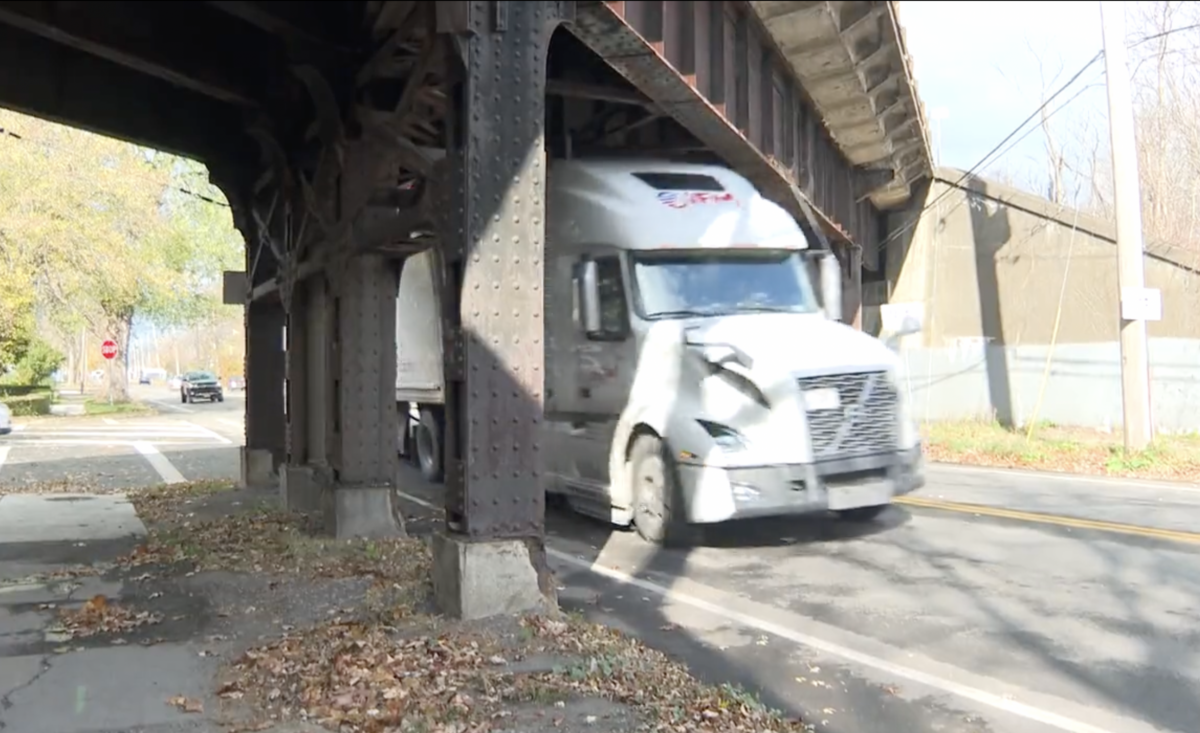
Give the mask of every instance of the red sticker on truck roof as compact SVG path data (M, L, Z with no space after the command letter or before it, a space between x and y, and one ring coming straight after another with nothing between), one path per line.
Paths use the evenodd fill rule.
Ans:
M724 191L720 192L698 191L658 191L657 196L659 202L670 208L683 209L693 205L704 205L725 203L739 204L732 192Z

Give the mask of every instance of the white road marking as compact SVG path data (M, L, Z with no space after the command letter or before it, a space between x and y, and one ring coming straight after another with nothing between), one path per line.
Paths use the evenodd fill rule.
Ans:
M172 438L206 438L210 437L207 432L191 429L176 429L172 430L150 429L119 431L100 429L67 429L59 430L40 431L25 433L21 438L35 439L39 437L73 438L104 437L111 437L122 440L135 440L143 436L151 438L161 437Z
M894 677L908 680L1013 715L1069 733L1115 733L1106 729L1044 709L937 675L903 665L798 631L788 627L699 598L572 555L547 546L546 553L561 562L675 602L683 604L730 621L743 627L757 630ZM398 490L399 497L426 508L437 509L435 504Z
M191 426L199 433L206 436L228 445L233 443L233 441L208 428L198 424L190 422L185 422L184 424Z
M138 441L131 444L144 457L167 484L183 483L187 481L167 458L159 452L155 446L147 442Z
M219 418L218 421L227 426L239 428L239 429L244 428L244 421L235 421L231 419Z
M115 420L110 418L105 418L104 417L103 422L108 425L118 425L118 421Z
M34 436L7 441L10 446L20 445L25 446L51 445L58 446L73 446L92 445L116 447L128 447L139 441L129 440L128 436L106 440L95 438L38 438ZM213 442L207 438L203 439L199 435L192 440L183 439L175 440L154 440L153 445L212 446Z
M7 446L0 446L0 469L2 469L7 459L9 452L10 448Z

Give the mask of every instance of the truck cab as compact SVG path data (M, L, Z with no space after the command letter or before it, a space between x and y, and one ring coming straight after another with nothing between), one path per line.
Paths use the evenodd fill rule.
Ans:
M924 484L919 437L898 382L898 356L878 339L838 322L837 308L823 308L810 273L838 267L831 253L811 251L804 232L783 208L761 196L751 183L726 167L651 161L554 160L547 179L544 450L547 491L562 495L575 510L621 525L630 525L652 543L685 537L690 526L747 517L834 511L850 519L875 517L892 499ZM425 379L404 378L429 397L417 412L439 446L439 416L429 405L440 398L440 335L424 334L423 345L398 333L398 364L429 363ZM408 307L407 321L437 324L437 318L412 319L413 293L436 309L437 268L431 251L423 264L409 261L401 275L401 307ZM840 273L821 278L825 303L840 303Z

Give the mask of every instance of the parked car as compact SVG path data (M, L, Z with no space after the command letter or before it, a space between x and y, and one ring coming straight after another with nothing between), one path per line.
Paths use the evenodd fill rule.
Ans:
M241 376L234 376L229 378L227 388L230 391L244 391L246 387L245 379Z
M10 409L4 403L0 403L0 435L6 435L12 432L12 418Z
M180 390L181 403L193 403L199 399L214 402L223 402L223 393L219 378L208 371L192 371L184 374Z

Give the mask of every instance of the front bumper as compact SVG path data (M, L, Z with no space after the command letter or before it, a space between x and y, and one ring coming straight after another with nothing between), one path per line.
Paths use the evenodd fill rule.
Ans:
M815 463L731 469L687 464L679 466L679 475L687 505L688 520L693 523L712 523L744 518L815 513L888 503L893 497L906 495L924 486L925 480L922 453L919 445L912 449L885 454Z
M198 398L214 398L223 396L222 389L218 386L198 386L185 388L185 390L189 397Z

